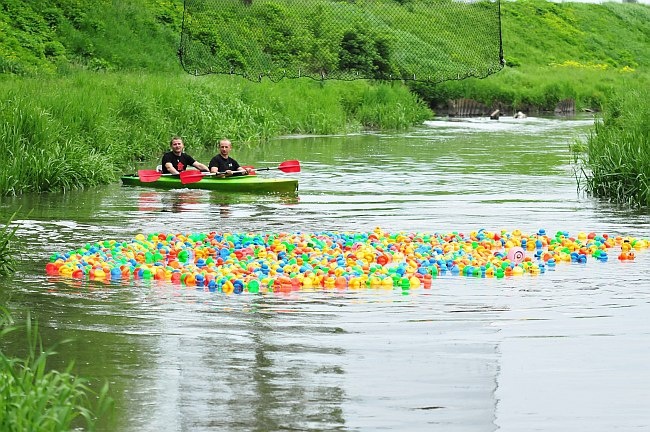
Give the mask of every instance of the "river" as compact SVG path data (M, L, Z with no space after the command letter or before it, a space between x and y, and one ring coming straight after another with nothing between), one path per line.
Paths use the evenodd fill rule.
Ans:
M50 365L62 368L74 359L76 372L93 379L93 386L106 379L115 402L115 416L101 422L102 431L377 431L573 431L650 430L650 320L650 253L641 250L634 261L620 262L613 254L608 261L567 264L537 276L496 278L438 277L430 290L320 290L305 292L228 295L139 279L126 284L76 280L47 276L44 269L50 255L107 239L128 240L140 233L243 232L368 232L378 228L392 232L467 232L479 230L594 232L650 238L650 214L621 208L582 195L577 189L568 146L588 133L592 118L498 119L436 119L406 133L369 133L341 136L282 137L258 147L234 146L234 158L257 167L275 167L284 160L301 160L298 196L227 195L199 190L160 191L117 184L67 193L2 198L0 220L7 221L13 214L21 249L19 270L13 278L0 280L0 299L19 321L29 312L38 321L46 346L71 337L72 342L59 345ZM212 155L186 149L203 162ZM258 175L286 175L275 171Z

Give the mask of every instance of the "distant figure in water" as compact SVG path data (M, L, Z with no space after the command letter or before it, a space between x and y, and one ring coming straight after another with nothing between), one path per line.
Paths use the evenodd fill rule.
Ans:
M522 119L527 117L527 115L520 111L518 111L514 116L515 119Z

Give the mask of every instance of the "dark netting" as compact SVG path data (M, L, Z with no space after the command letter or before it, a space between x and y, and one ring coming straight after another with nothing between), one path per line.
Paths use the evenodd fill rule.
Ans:
M214 74L237 74L252 80L308 77L316 79L355 79L410 80L434 82L471 77L485 77L500 70L503 65L499 1L400 0L186 0L179 54L183 68L189 73L197 75Z

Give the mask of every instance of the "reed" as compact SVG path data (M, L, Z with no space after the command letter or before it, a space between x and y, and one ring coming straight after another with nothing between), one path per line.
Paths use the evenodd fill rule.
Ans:
M650 123L650 107L647 103L650 97L650 83L641 81L624 93L614 95L605 106L601 121L597 121L586 142L573 148L578 153L576 158L582 175L585 180L584 189L591 195L614 202L635 206L650 207Z
M57 353L52 349L43 349L37 326L28 316L26 324L27 353L25 359L11 357L0 350L0 414L0 431L68 431L83 426L85 430L94 430L97 418L108 413L112 404L111 398L107 395L108 389L107 384L98 392L93 391L86 380L72 374L72 363L62 372L47 369L47 358ZM18 330L13 324L9 315L5 310L0 310L0 341L12 332Z
M63 122L36 100L27 94L11 97L4 101L4 108L0 114L0 136L5 145L5 153L0 159L5 167L0 178L0 187L4 194L14 194L32 191L37 192L48 190L65 190L98 184L107 181L113 177L109 160L107 165L101 153L88 144L83 134L73 132L70 123ZM87 126L94 124L91 119Z

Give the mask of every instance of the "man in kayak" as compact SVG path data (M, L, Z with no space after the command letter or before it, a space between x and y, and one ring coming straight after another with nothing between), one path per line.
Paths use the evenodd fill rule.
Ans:
M222 139L219 143L219 154L218 154L212 158L209 164L209 170L213 173L220 173L218 177L237 176L246 175L249 173L247 169L243 167L241 167L237 161L229 156L229 154L232 149L232 143L227 139Z
M184 148L184 144L182 138L176 136L171 139L170 143L171 151L165 153L162 158L162 174L178 174L187 169L187 167L192 166L201 171L208 171L208 167L197 161L188 154L183 152Z

